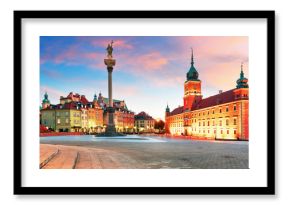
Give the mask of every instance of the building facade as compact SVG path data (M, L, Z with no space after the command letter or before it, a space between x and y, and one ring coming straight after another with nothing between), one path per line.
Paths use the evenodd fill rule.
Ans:
M119 100L113 99L113 108L115 109L114 114L114 121L116 129L117 132L132 133L134 132L134 112L133 112L128 109L126 104L124 100ZM104 126L107 126L108 122L108 116L107 107L109 107L109 99L104 97L103 97L101 93L99 93L98 100L99 105L101 106L104 111Z
M108 117L106 109L108 105L108 99L103 97L100 92L99 97L95 94L92 102L88 101L84 95L80 95L76 93L71 92L67 97L60 96L60 103L55 105L51 104L48 98L48 94L45 92L44 98L42 102L42 107L40 110L40 123L46 127L51 129L57 132L74 132L97 133L104 132L108 121ZM130 111L127 107L124 101L114 100L114 106L115 110L114 117L115 123L118 128L118 132L133 132L134 126L134 112Z
M243 66L241 64L240 78L235 82L237 83L236 88L223 92L221 91L216 95L207 98L203 98L201 88L201 81L198 77L199 74L194 66L193 55L192 53L191 60L191 67L187 73L186 80L184 84L184 89L183 106L176 108L171 112L167 104L165 115L165 128L166 132L175 135L186 135L211 139L245 140L249 139L248 117L249 115L249 94L248 79L244 77Z
M143 111L144 112L141 112L136 115L135 116L135 127L137 132L149 133L153 133L155 131L154 127L155 123L155 119L154 119L149 115Z

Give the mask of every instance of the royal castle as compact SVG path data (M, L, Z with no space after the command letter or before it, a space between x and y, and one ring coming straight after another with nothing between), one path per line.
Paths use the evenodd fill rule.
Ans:
M170 109L167 104L165 115L165 127L166 133L169 133L173 135L182 135L193 136L199 138L218 139L241 140L248 140L249 138L248 118L249 112L249 98L248 94L249 90L248 83L248 79L244 77L243 65L241 65L240 77L236 82L236 88L224 92L220 91L219 94L206 98L202 97L201 82L198 72L194 65L193 56L193 52L191 55L191 66L186 76L186 80L184 83L184 89L183 106L176 108L170 112Z

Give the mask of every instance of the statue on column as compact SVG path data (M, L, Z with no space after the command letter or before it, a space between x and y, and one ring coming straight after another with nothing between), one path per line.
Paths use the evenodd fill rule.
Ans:
M106 48L107 52L107 57L111 59L112 58L113 58L112 54L113 50L113 41L110 42L112 43L108 44L107 50Z

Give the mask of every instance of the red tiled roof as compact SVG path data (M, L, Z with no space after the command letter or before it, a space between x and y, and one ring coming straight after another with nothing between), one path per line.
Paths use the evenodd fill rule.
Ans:
M78 98L81 96L77 93L74 94L73 92L70 92L68 96L67 97L68 99L72 99L72 97Z
M89 102L84 95L82 95L80 101L82 104L88 104Z
M69 103L65 103L64 105L60 104L58 104L56 109L77 109L77 103L75 102L71 102Z
M77 103L75 102L69 102L71 103L59 104L55 105L51 105L48 107L44 109L44 110L63 109L77 109Z
M226 91L219 94L202 99L199 103L193 106L191 110L203 109L204 108L211 107L217 105L226 103L231 102L235 100L234 92L234 89L228 91Z
M170 114L171 115L175 115L179 114L183 112L183 106L181 106L179 107L174 109Z
M135 119L144 120L154 120L151 116L146 113L146 112L143 111L141 112L136 115L135 114Z
M217 105L226 103L235 101L234 89L230 90L229 90L207 98L202 99L200 102L192 107L191 110L196 110L205 108L215 106ZM170 111L170 115L175 115L179 114L183 112L183 106L176 108L171 112Z

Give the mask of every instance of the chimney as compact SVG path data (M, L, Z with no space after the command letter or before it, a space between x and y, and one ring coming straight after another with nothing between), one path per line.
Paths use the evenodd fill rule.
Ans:
M221 90L219 90L219 94L220 94L224 91Z

